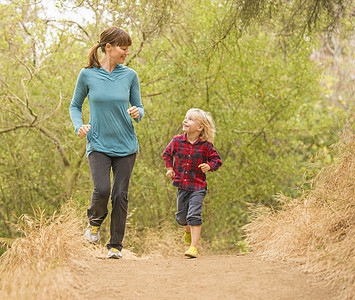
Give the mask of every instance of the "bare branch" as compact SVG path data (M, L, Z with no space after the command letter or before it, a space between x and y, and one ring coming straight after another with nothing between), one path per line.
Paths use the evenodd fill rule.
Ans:
M259 137L263 134L266 127L265 125L264 127L259 130L259 131L253 138L246 146L247 147L248 147ZM277 115L277 113L274 113L269 120L268 119L267 125L270 124Z
M161 95L164 93L158 92L157 93L149 94L143 96L143 97L147 98L156 96Z
M141 42L139 49L131 56L130 56L128 61L126 62L126 66L128 66L135 57L137 57L142 50L145 42L146 40L146 36L144 32L143 33L143 40Z
M21 128L29 128L33 127L37 129L47 136L57 147L58 150L62 158L63 162L65 166L69 166L70 165L62 146L59 139L50 131L46 128L42 126L38 123L36 123L37 117L37 116L30 107L28 101L24 101L13 92L12 92L10 87L1 77L0 79L8 89L9 93L11 93L20 103L26 107L29 112L29 113L24 112L26 119L31 123L27 124L23 124L14 126L6 129L0 130L0 134L6 133L12 131L14 131ZM60 93L60 101L59 105L55 111L46 118L48 118L61 106L62 98ZM24 89L26 88L24 85Z
M28 73L30 77L31 78L23 79L26 80L31 81L36 72L35 73L35 69L32 71L29 66L20 59L16 54L17 53L11 52L11 55L14 56L19 63L24 66Z
M47 116L37 122L36 124L38 124L42 123L51 117L58 111L61 106L62 102L62 95L60 90L59 101L59 102L56 108Z
M91 38L89 34L85 29L85 28L78 23L74 21L70 20L61 21L49 19L45 19L47 20L43 20L47 23L53 22L54 23L62 23L67 24L65 23L76 25L79 29L83 31L86 36L90 39Z
M66 155L59 139L50 131L46 128L40 125L36 124L34 127L37 129L50 139L56 146L58 150L60 155L62 158L63 162L66 167L70 166L69 160L68 159Z
M7 132L15 131L22 128L26 128L33 127L33 125L29 124L20 124L22 125L17 125L10 128L0 130L0 134L9 133Z
M0 82L4 84L7 88L9 92L14 98L15 99L21 103L22 105L26 106L26 103L18 96L12 91L9 85L4 79L0 77Z
M165 77L159 77L159 78L151 80L147 82L143 82L142 80L141 85L147 86L161 80L167 78Z

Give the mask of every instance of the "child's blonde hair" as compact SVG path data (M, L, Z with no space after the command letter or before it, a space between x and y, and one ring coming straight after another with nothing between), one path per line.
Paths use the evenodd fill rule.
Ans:
M200 121L203 126L203 129L200 135L200 139L204 141L207 141L213 143L215 135L215 127L210 113L197 108L190 108L188 112L196 112Z

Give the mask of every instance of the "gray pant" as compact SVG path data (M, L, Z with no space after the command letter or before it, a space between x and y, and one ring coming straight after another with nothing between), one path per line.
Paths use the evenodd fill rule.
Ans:
M130 178L137 154L134 154L123 157L112 157L100 152L92 152L88 157L94 188L91 200L91 206L88 208L87 213L90 225L100 226L108 214L108 201L111 193L112 207L110 233L110 241L107 245L108 250L113 247L120 250L123 248L122 241L124 236L126 223L128 204L128 197L127 199ZM111 182L110 178L111 168L113 173L113 178L112 195L111 192Z
M196 226L202 224L202 204L208 190L204 189L195 191L188 191L178 188L177 197L177 211L175 215L176 216L176 220L180 225L184 226L189 225Z

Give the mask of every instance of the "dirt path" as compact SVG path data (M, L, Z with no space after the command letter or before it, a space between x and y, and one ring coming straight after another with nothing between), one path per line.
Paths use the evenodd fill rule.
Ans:
M186 259L182 257L156 258L141 259L126 255L123 259L119 260L106 259L102 257L94 258L90 264L92 268L81 275L87 284L81 288L82 299L89 299L93 298L102 299L201 299L261 299L265 300L286 299L302 299L323 300L335 298L323 281L310 274L305 274L287 264L256 260L252 255L240 256L223 255L219 256L201 256L197 259Z

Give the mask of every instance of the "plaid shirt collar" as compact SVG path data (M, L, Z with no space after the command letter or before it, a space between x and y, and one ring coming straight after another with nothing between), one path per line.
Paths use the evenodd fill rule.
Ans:
M182 135L181 141L192 144L187 140L187 133L184 133L183 137ZM203 142L205 141L201 140L200 136L192 145L202 142Z

